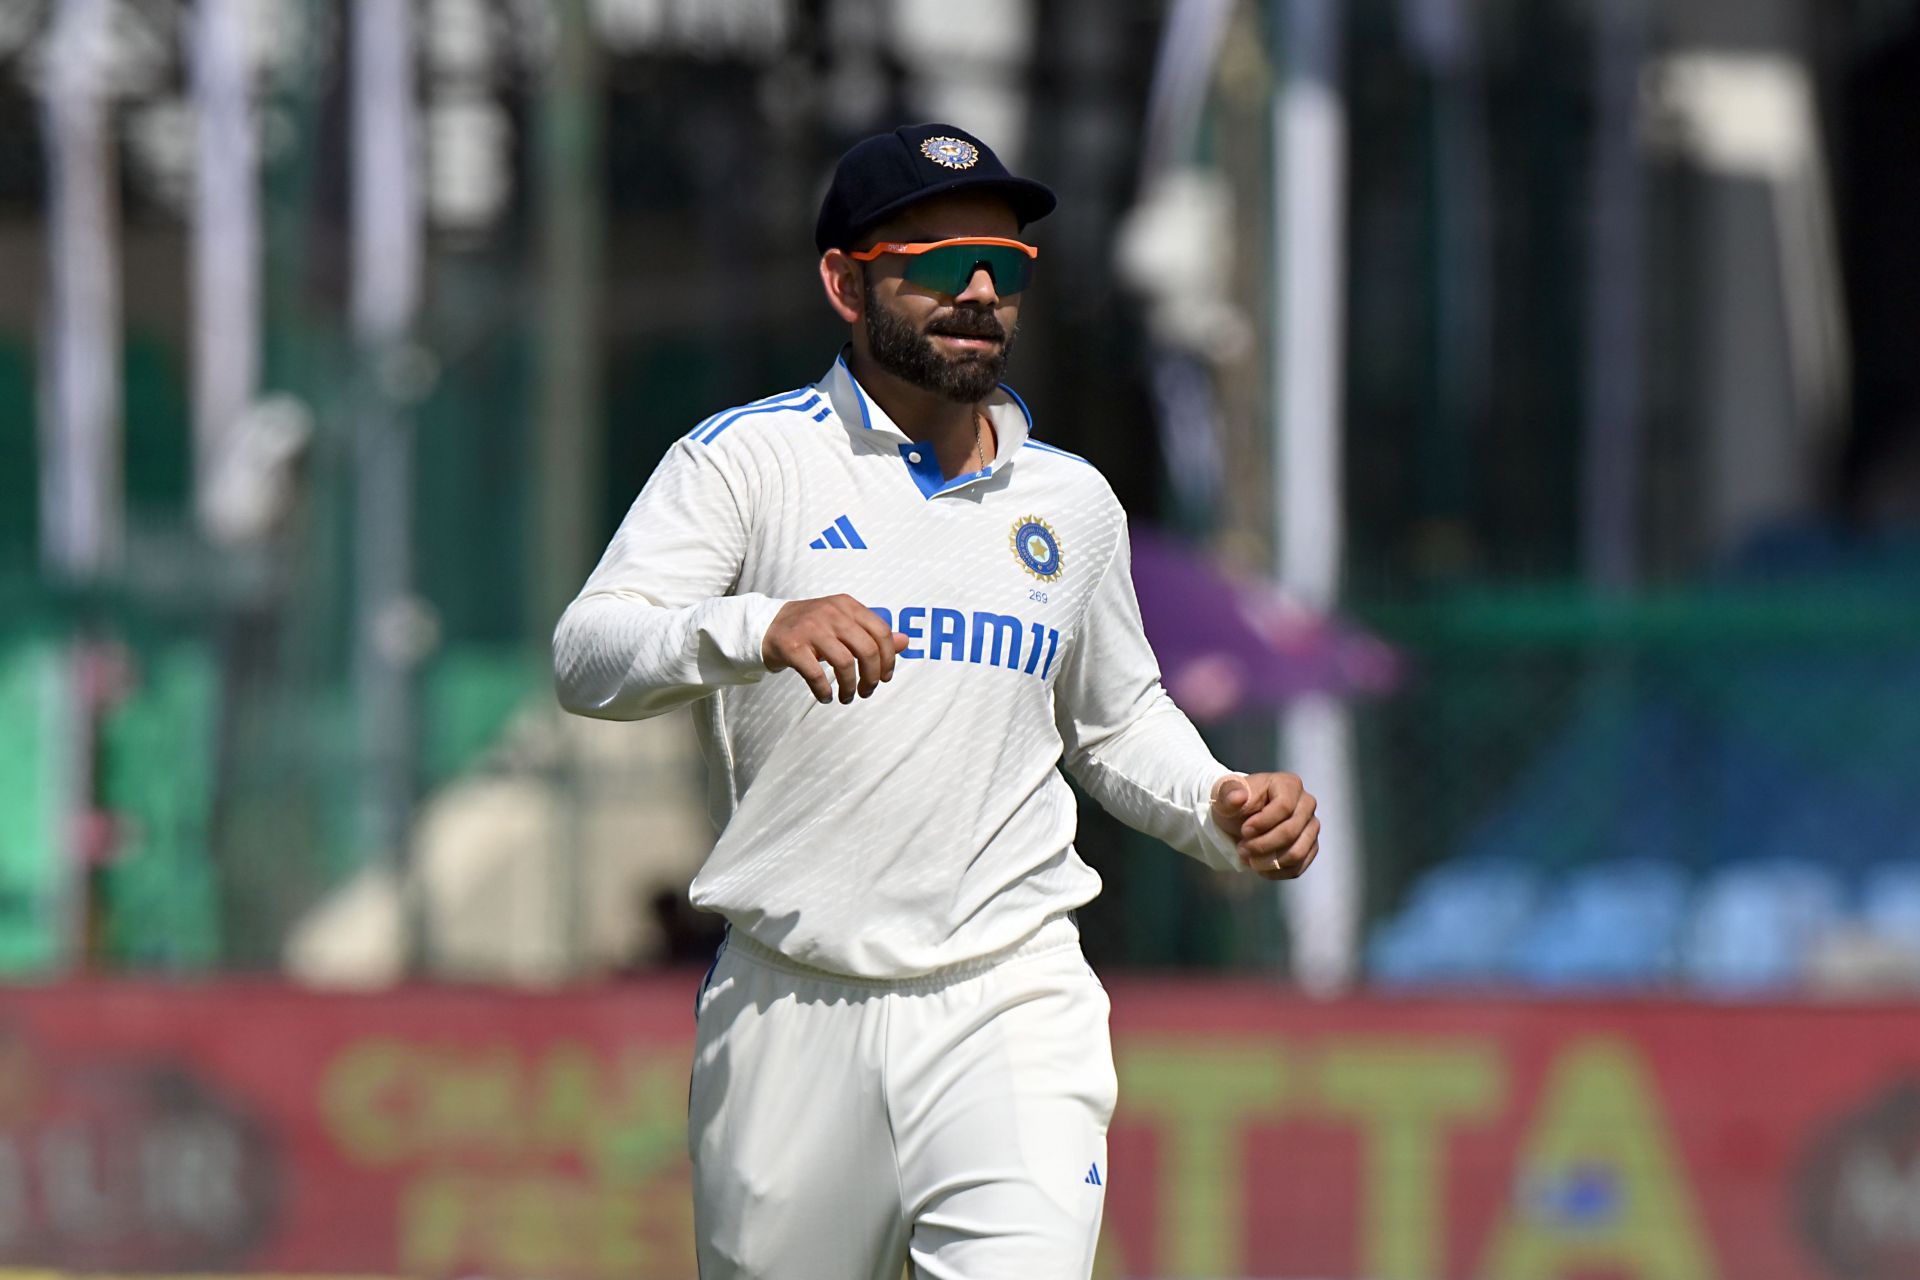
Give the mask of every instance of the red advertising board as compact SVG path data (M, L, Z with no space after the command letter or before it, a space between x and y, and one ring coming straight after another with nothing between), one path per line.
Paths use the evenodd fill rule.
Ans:
M1112 996L1122 1095L1112 1141L1100 1275L1379 1280L1908 1280L1920 1277L1920 1010L1912 1007L1711 1007L1681 1003L1559 1003L1493 1000L1307 1002L1252 984L1114 982ZM369 995L319 995L271 985L83 985L0 992L0 1264L95 1272L308 1272L603 1280L690 1280L692 1273L684 1120L694 975L547 994L423 988Z

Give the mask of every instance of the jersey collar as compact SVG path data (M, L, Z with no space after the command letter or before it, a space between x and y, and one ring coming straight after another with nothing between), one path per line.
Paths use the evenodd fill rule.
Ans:
M852 436L897 453L925 498L931 498L989 478L1012 460L1031 434L1032 420L1026 405L1012 389L1002 383L982 406L997 435L996 455L985 469L962 473L949 480L942 475L931 449L922 449L906 436L859 384L848 366L844 350L817 385L832 407L835 415Z

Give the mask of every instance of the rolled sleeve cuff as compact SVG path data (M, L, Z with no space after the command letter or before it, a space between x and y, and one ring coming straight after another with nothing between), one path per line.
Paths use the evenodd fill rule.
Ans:
M1212 805L1213 788L1225 777L1246 777L1242 773L1222 767L1209 775L1202 786L1198 811L1202 860L1217 869L1228 872L1241 872L1249 870L1240 858L1235 841L1214 820Z
M713 618L704 629L721 658L728 664L735 679L742 682L756 681L768 674L764 653L764 640L773 620L787 601L755 593L724 597L713 602L721 616Z

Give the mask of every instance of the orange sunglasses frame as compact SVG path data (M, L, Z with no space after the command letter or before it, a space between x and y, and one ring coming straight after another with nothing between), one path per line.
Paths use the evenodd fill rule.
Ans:
M892 253L913 256L935 249L956 245L988 245L1014 248L1025 252L1029 258L1037 259L1038 249L1034 246L1009 238L981 236L952 238L931 242L886 242L858 252L849 252L848 256L856 261L868 262L885 253Z

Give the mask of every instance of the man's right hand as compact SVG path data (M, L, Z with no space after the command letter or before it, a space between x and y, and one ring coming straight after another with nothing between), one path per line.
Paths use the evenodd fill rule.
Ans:
M787 603L778 611L763 640L763 659L770 672L791 668L803 677L820 703L832 701L836 677L842 705L871 695L879 684L892 679L896 656L910 643L904 634L890 631L879 615L845 594Z

